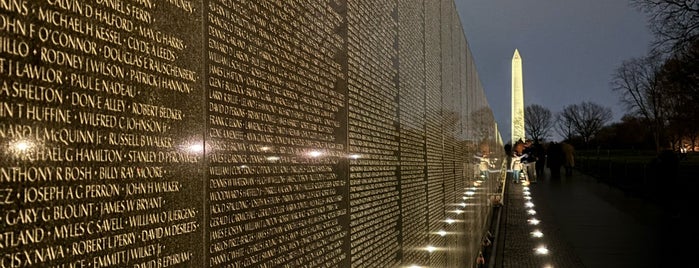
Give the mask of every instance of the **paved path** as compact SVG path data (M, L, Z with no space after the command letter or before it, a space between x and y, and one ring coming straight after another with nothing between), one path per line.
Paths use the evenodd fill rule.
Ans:
M699 229L699 225L694 224L690 227L685 218L670 214L656 205L625 194L617 189L598 182L593 178L574 171L573 176L553 180L548 177L528 186L535 215L528 215L525 205L526 188L519 184L508 183L506 204L503 212L498 240L499 252L494 266L498 268L544 267L570 268L583 267L591 268L606 267L627 267L632 268L655 267L697 267L697 261L690 258L698 255L695 229ZM535 249L540 246L545 246L549 252L545 255L536 254ZM537 238L530 236L534 230L540 230L544 237ZM532 225L527 222L533 217L541 221L538 225Z

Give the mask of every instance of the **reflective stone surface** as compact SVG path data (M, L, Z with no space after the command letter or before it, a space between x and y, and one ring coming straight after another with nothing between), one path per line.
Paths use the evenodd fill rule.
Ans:
M0 267L178 267L327 266L339 267L450 266L471 262L477 254L489 212L491 195L498 195L501 142L452 1L244 1L240 0L120 1L9 0L0 4L0 229ZM481 178L481 157L490 163Z

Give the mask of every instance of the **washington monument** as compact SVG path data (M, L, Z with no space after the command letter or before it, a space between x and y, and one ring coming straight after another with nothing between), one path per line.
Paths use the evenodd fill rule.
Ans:
M513 144L520 140L525 141L524 114L524 108L522 72L522 59L517 49L516 48L512 60L512 101L511 114L511 143Z

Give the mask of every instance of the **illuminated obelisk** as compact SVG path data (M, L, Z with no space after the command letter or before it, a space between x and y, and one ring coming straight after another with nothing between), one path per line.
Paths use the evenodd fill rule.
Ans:
M522 59L517 49L516 48L512 60L512 96L511 123L512 121L511 130L512 145L519 140L525 141L524 112L524 108L522 72Z

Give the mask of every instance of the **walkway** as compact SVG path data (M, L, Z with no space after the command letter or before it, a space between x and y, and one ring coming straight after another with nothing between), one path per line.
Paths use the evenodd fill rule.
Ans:
M528 215L526 204L527 189L521 184L508 183L506 203L504 207L496 249L498 253L493 265L497 268L547 267L566 268L586 267L590 268L607 267L627 267L631 268L654 267L696 267L696 260L690 260L690 254L697 255L696 230L699 226L688 227L685 216L670 215L655 205L625 194L617 189L598 182L593 178L574 171L573 176L553 180L548 177L528 186L535 215ZM539 254L535 249L543 246L548 250L548 254ZM535 226L527 221L536 217L540 222ZM531 233L537 230L544 236L536 238Z

